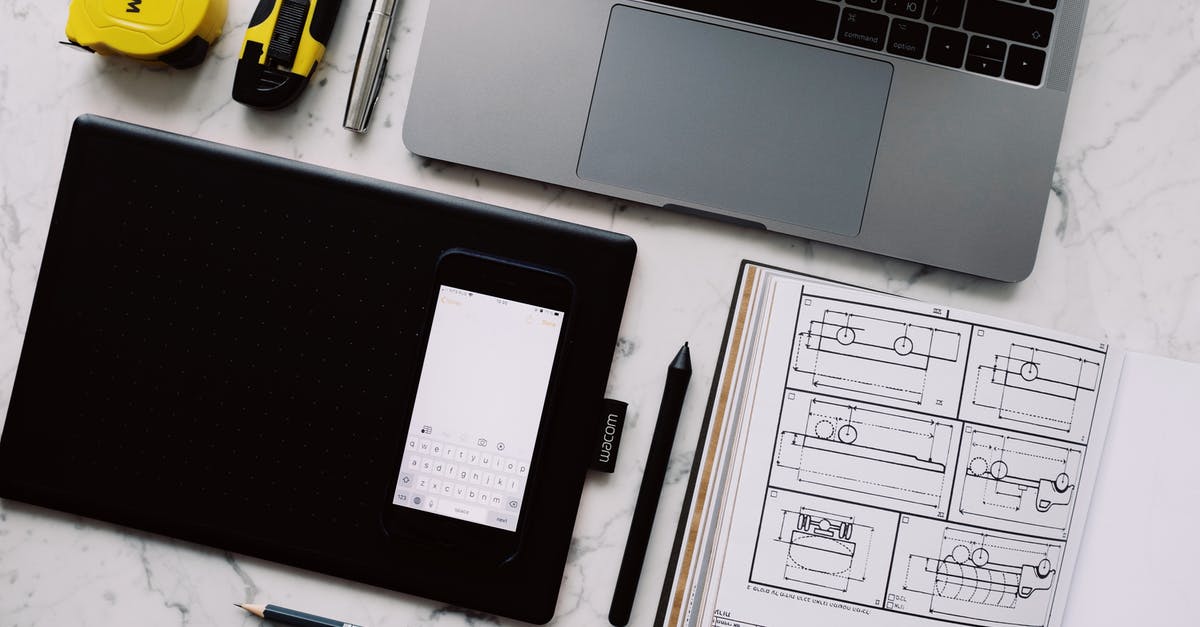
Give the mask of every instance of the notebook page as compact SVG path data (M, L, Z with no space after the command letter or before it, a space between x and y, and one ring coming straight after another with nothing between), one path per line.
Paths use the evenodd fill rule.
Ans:
M1196 521L1200 518L1200 485L1196 452L1200 430L1200 365L1130 352L1126 358L1113 411L1112 424L1099 477L1101 488L1094 501L1083 542L1078 575L1073 584L1065 624L1071 627L1091 627L1097 625L1182 625L1195 613L1194 600L1200 552Z
M1102 344L975 314L835 285L766 268L749 266L735 316L743 320L740 345L729 347L714 406L702 461L664 618L669 625L781 625L799 622L826 625L1059 625L1105 434L1121 357Z

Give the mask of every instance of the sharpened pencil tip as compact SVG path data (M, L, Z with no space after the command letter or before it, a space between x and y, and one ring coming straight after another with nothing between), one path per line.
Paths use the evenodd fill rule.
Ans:
M234 603L234 605L260 618L265 618L265 613L267 606L259 604L243 603Z

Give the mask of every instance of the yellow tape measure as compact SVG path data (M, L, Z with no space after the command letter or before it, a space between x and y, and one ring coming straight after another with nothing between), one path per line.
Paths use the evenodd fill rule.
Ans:
M99 54L125 56L146 61L161 62L176 68L192 67L203 61L210 46L220 35L227 13L227 0L71 0L65 33L70 43Z

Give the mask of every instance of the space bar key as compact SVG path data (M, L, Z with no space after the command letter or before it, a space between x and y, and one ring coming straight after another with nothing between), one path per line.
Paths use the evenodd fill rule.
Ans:
M775 24L767 23L763 25L777 28L794 33L827 39L834 39L840 10L838 6L817 0L791 0L775 10L778 17ZM751 5L756 3L744 3Z
M840 10L839 5L819 0L791 0L785 3L776 3L757 0L734 2L723 0L659 0L660 4L685 9L774 29L831 40L835 37Z
M483 522L487 513L484 509L449 499L443 499L438 502L437 509L438 513L460 519L467 520L474 522Z

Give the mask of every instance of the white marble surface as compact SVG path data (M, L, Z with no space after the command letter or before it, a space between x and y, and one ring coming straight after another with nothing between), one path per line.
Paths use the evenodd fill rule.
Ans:
M150 70L129 62L84 55L59 45L66 16L66 1L0 0L0 404L7 406L72 119L91 112L362 174L627 233L639 243L639 254L609 392L631 403L631 416L617 476L590 478L579 516L555 620L564 625L603 625L667 364L681 340L691 341L695 370L632 622L651 623L740 258L745 257L876 288L1109 340L1130 349L1200 361L1200 5L1193 0L1093 0L1036 269L1030 279L1018 285L1003 285L838 248L669 214L592 195L413 157L403 148L400 129L428 0L404 0L389 73L370 134L360 138L342 130L340 121L368 1L354 0L343 7L326 62L297 106L271 114L253 112L229 99L236 58L252 1L233 0L224 36L202 67L188 71ZM271 601L374 626L490 624L506 621L399 594L11 502L0 504L0 625L253 625L231 601Z

